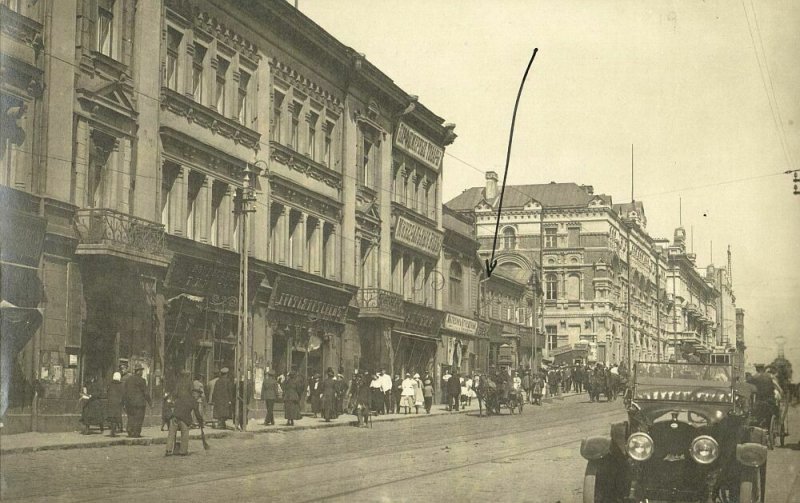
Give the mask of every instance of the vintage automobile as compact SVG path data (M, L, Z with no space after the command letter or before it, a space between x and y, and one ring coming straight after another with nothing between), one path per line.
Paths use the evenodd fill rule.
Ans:
M749 408L737 393L731 365L683 363L640 362L635 365L630 388L625 400L629 421L612 424L609 435L588 437L581 443L581 454L588 462L584 478L583 502L638 502L649 501L734 502L759 502L764 501L767 453L767 431L750 425Z

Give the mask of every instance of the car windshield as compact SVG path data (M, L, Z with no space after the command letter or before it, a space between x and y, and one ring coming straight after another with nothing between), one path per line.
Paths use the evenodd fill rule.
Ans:
M671 400L694 401L727 402L732 396L732 369L731 365L714 364L642 362L638 362L635 367L634 382L635 389L634 398L644 400Z

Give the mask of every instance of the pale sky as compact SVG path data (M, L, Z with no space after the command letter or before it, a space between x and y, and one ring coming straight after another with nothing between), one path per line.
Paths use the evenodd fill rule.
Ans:
M618 202L630 201L631 143L635 150L635 198L644 202L650 235L670 238L679 220L679 197L682 201L684 226L693 239L698 266L705 267L712 259L717 266L726 265L726 246L731 245L736 306L746 309L745 330L749 361L770 361L776 354L774 336L785 335L787 355L800 378L800 195L793 195L791 176L781 172L800 168L800 3L795 0L624 1L442 0L433 1L299 0L299 9L348 46L353 47L434 112L456 125L457 139L444 158L444 197L446 202L467 187L483 185L485 170L503 171L514 101L524 69L535 46L540 48L522 95L508 177L508 184L567 182L592 185Z

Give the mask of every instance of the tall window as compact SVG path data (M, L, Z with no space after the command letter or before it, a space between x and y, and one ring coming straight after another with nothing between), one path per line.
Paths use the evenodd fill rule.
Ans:
M319 116L317 113L311 112L308 117L307 124L308 129L307 132L307 155L313 160L317 160L316 144L317 142L317 127Z
M365 135L362 141L362 158L360 162L361 171L360 178L361 183L368 186L372 183L372 175L371 171L376 148L375 144Z
M275 90L273 98L272 120L271 131L271 140L278 142L281 142L282 136L282 117L283 104L285 95Z
M216 89L215 104L217 112L223 115L226 115L226 100L227 74L229 66L229 62L226 60L221 58L217 58L216 83Z
M106 202L106 186L110 176L108 167L107 165L112 151L114 147L115 139L97 131L93 131L91 135L91 147L89 159L86 202L88 207L98 208L104 206Z
M172 233L174 230L176 222L171 220L172 206L174 203L172 196L172 191L175 186L175 182L179 174L180 169L177 165L170 163L165 163L163 168L161 190L161 223L164 225L167 232Z
M182 38L182 34L178 31L170 27L167 34L166 76L165 74L166 87L177 92L178 88L179 51Z
M222 243L221 236L220 215L222 202L228 188L226 184L215 181L212 186L212 199L210 236L211 244L215 246L221 246Z
M516 239L515 230L511 227L506 227L503 231L503 241L504 249L512 250L516 248Z
M298 102L292 102L291 118L290 141L290 145L295 151L299 151L299 118L300 112L302 108L302 104Z
M106 56L111 57L115 57L114 50L115 39L114 26L114 0L101 0L98 4L97 31L97 51Z
M186 212L186 237L193 239L197 239L199 230L200 217L203 209L196 206L197 198L203 185L205 177L201 174L196 172L190 172L188 182L188 196Z
M240 71L240 75L237 99L237 117L239 122L246 127L250 127L250 115L248 99L248 91L251 75L244 71Z
M546 228L544 238L544 248L555 248L557 245L557 237L555 228Z
M556 274L548 274L545 279L546 291L545 290L547 300L556 300L558 295L558 288L557 284L558 282Z
M408 207L412 209L417 209L417 198L419 190L418 191L419 185L419 175L413 175L412 181L409 194Z
M557 326L553 325L548 325L545 327L546 335L546 344L548 351L558 348L558 343Z
M455 261L452 261L449 269L449 301L452 306L462 307L463 302L463 272L459 263Z
M195 101L201 104L204 104L204 89L205 85L204 78L204 68L207 49L202 45L195 43L194 46L194 50L192 70L192 94Z
M331 121L326 121L325 128L324 136L323 153L323 162L327 167L332 168L332 134L334 125Z

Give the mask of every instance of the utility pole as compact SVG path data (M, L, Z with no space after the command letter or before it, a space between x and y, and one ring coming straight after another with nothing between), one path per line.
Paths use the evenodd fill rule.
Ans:
M656 329L656 338L657 342L656 346L657 354L657 361L661 362L661 345L660 322L660 309L661 305L660 286L660 265L659 267L660 251L656 255Z
M242 189L239 203L234 211L239 218L239 248L240 254L238 312L238 327L236 353L236 401L234 412L234 420L236 425L242 424L242 430L246 430L248 418L250 369L252 348L249 333L249 287L248 283L249 269L249 214L256 212L253 204L256 200L254 184L251 178L259 172L248 163L243 172ZM238 399L242 400L242 407L240 413Z

